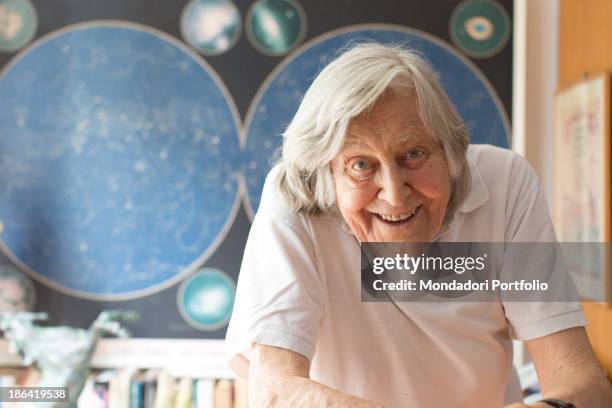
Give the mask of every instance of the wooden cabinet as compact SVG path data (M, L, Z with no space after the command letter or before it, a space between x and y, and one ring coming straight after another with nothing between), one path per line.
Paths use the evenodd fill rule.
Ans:
M559 7L559 38L558 71L558 87L561 88L577 81L586 74L607 70L612 72L612 0L560 0ZM588 323L587 331L597 357L607 370L609 378L612 378L612 308L594 303L584 303L584 310ZM612 150L612 145L607 147Z

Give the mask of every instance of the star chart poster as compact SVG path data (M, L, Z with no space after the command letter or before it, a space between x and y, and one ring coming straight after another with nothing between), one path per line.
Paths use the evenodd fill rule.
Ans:
M30 279L19 286L36 311L48 311L52 323L86 327L102 309L138 310L141 319L128 325L135 337L186 338L223 338L229 318L244 245L270 163L281 142L281 136L315 74L350 41L376 41L410 46L423 53L440 74L441 82L466 123L473 143L490 143L508 148L512 73L511 22L512 2L487 0L339 0L198 0L170 2L161 0L55 0L0 0L0 242L6 271L0 278L12 276L10 288L23 281L15 272Z

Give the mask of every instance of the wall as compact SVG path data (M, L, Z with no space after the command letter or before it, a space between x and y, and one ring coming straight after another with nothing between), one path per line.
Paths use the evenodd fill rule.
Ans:
M558 62L558 77L557 86L561 88L579 79L584 74L605 70L612 71L612 11L612 2L608 0L561 0L559 10L559 39ZM612 308L592 303L585 303L584 307L588 324L587 331L596 354L608 372L608 376L612 378Z
M547 196L548 202L552 202L552 153L550 148L552 141L552 102L557 79L558 0L514 0L514 50L513 130L512 149L526 157L538 175Z
M527 158L538 175L547 197L549 203L552 202L552 155L550 147L552 140L552 109L553 97L557 79L558 0L514 0L513 68L512 149ZM514 364L518 366L527 363L530 359L521 341L514 341Z

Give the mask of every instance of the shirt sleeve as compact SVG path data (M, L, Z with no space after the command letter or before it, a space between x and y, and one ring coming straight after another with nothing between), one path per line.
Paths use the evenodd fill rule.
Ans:
M268 176L259 210L251 227L244 254L238 281L233 312L226 337L226 350L230 367L244 378L248 378L249 358L252 343L256 343L284 348L300 354L311 360L314 353L323 307L323 293L321 281L317 271L311 236L305 216L292 213L277 202L281 197L274 193Z
M534 263L535 267L542 265L551 266L550 270L545 271L537 270L536 275L546 277L555 293L541 296L542 301L503 301L505 313L510 325L512 336L518 340L529 340L574 327L586 325L575 284L562 262L560 251L554 252L549 251L557 241L545 196L534 172L525 159L515 153L512 163L510 185L508 192L506 214L506 235L505 240L516 248L514 258L518 254L525 256L524 251L517 243L539 243L532 246L531 252L539 250L547 251ZM541 258L549 257L549 262L542 262Z

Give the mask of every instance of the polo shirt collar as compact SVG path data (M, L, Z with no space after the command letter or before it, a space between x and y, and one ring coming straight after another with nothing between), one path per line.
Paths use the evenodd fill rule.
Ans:
M470 174L470 190L466 198L458 209L458 212L471 212L483 205L490 197L488 189L475 163L473 163L470 157L467 158Z

